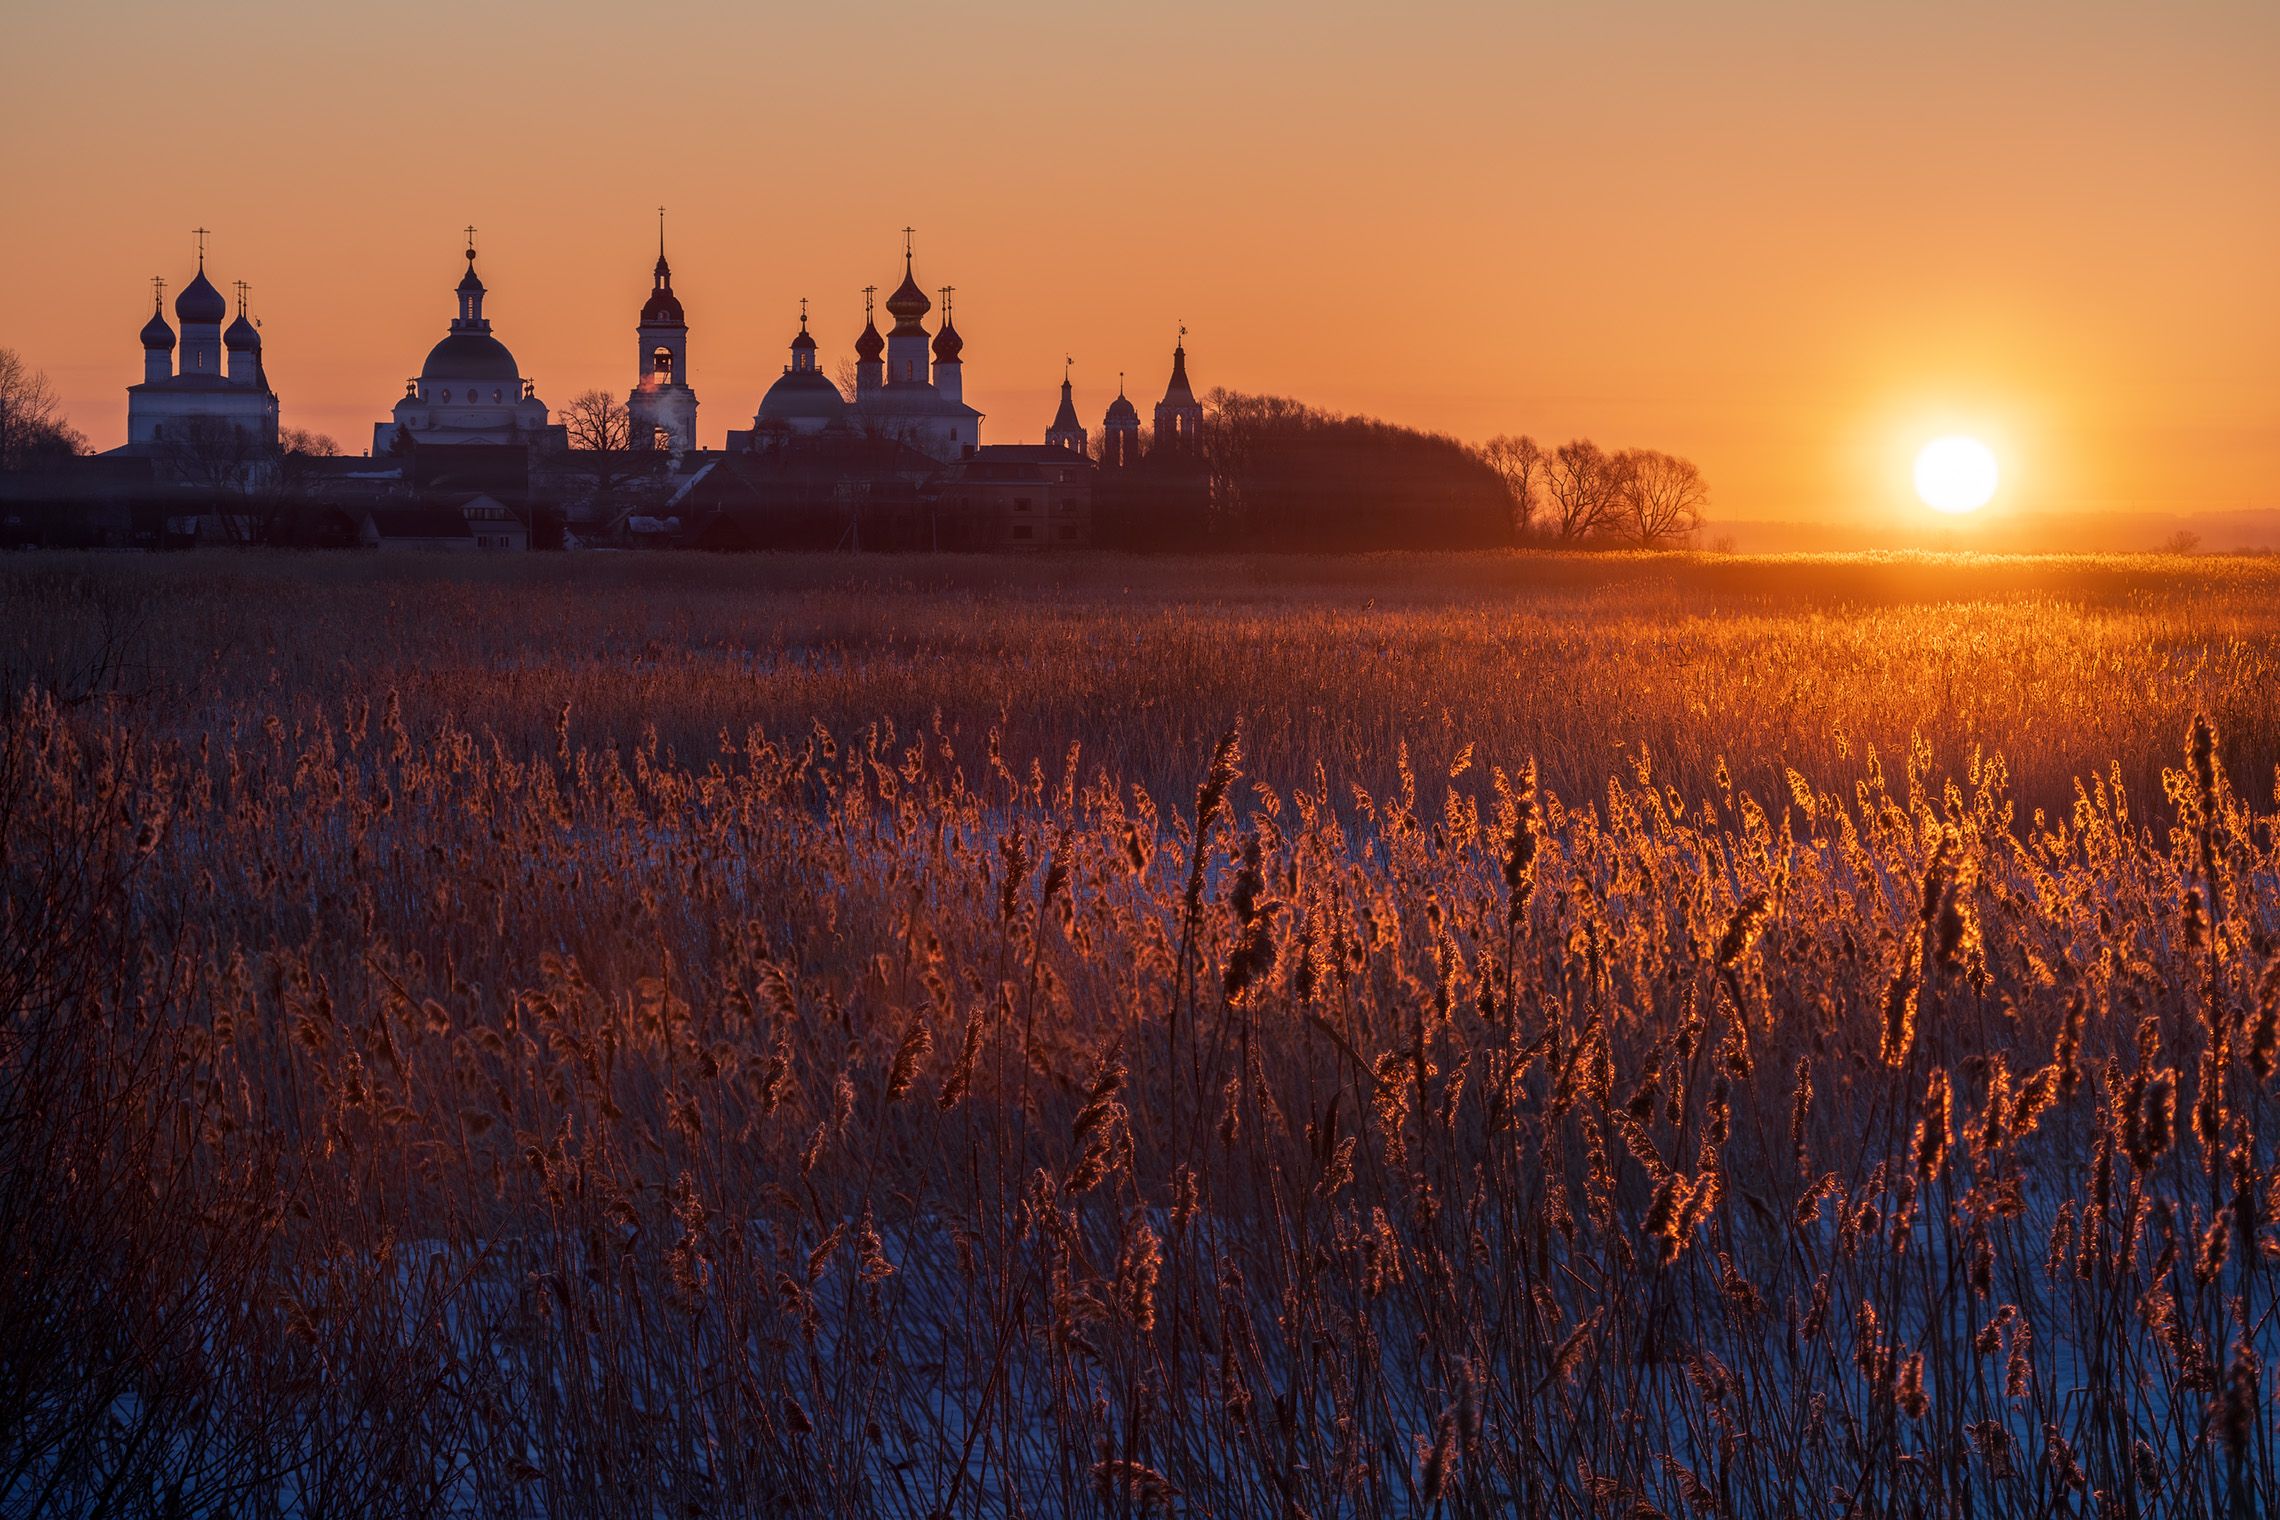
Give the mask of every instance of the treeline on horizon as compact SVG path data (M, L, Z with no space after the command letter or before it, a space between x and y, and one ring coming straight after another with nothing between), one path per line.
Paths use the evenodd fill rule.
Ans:
M1706 481L1691 460L1650 449L1608 449L1582 438L1547 447L1526 435L1500 435L1478 446L1444 434L1327 410L1292 398L1219 389L1209 393L1199 461L1152 454L1137 472L1101 471L1095 543L1160 551L1243 549L1348 552L1397 549L1472 549L1534 545L1679 547L1698 537L1708 497ZM90 451L87 439L68 423L48 382L10 350L0 349L0 473L47 473ZM341 452L331 438L305 429L285 429L282 466L263 489L258 542L303 542L292 521L294 507L323 505L305 461ZM240 438L177 451L167 468L182 483L219 499L246 496L247 444ZM598 433L568 414L577 457L626 459L623 429ZM534 540L559 542L560 503L530 502ZM572 405L590 400L622 419L623 406L607 393L589 392ZM615 447L576 450L584 435L619 440Z
M1405 548L1481 548L1520 545L1675 547L1691 542L1701 527L1708 488L1698 468L1686 459L1649 449L1608 450L1586 438L1546 448L1528 435L1501 435L1481 445L1364 416L1338 414L1291 398L1221 390L1210 393L1203 447L1211 485L1211 537L1230 547L1350 551Z

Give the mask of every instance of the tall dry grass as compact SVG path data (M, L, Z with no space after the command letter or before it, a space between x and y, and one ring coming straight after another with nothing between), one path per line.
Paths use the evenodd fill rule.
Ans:
M2275 1067L2280 1058L2268 597L2261 567L1700 564L1494 561L1078 567L742 565L563 570L249 559L220 574L142 561L5 566L13 666L29 686L0 733L0 1508L28 1513L1033 1515L2264 1514L2280 1502L2272 1416Z

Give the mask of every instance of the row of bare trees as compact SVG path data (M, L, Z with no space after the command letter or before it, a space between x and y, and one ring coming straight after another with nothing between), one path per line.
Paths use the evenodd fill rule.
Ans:
M1607 450L1588 439L1576 439L1547 450L1530 436L1500 435L1481 447L1478 454L1503 481L1511 500L1515 536L1524 541L1550 538L1564 542L1619 541L1645 547L1668 547L1685 543L1700 529L1709 489L1698 467L1686 458L1650 449Z

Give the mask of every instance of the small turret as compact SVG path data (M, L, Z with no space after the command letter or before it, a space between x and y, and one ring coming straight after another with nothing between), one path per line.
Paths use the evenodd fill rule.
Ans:
M1064 378L1062 383L1059 408L1045 436L1046 443L1070 449L1083 455L1087 448L1087 435L1074 406L1072 381L1069 374L1074 359L1065 358Z
M932 344L934 364L932 374L935 387L949 401L962 403L962 339L953 324L951 298L955 287L945 286L941 291L945 323Z
M1141 420L1136 408L1125 393L1125 377L1120 373L1118 394L1107 409L1103 423L1100 462L1104 468L1122 468L1137 464L1141 456Z
M145 383L155 383L171 378L176 335L163 316L163 278L154 277L152 282L154 291L154 308L151 317L141 330L140 339L145 352Z
M883 383L883 367L882 358L886 345L876 327L874 309L876 286L868 286L864 288L866 325L855 344L857 359L857 394L859 399L875 393Z
M237 310L235 319L222 336L227 353L227 378L234 384L257 386L260 381L260 357L261 341L258 329L248 318L246 308L248 285L242 281L236 283Z

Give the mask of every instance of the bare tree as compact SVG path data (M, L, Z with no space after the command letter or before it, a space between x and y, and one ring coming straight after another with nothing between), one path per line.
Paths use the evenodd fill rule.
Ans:
M835 381L845 401L851 405L858 399L859 368L855 360L844 357L838 364L835 374Z
M303 428L284 428L279 433L279 446L281 453L287 456L298 455L310 458L336 457L341 453L337 441L329 435Z
M1516 538L1524 540L1533 534L1544 488L1547 455L1531 436L1506 434L1490 439L1479 451L1480 456L1501 478L1512 501L1512 525Z
M1699 530L1709 491L1697 466L1690 460L1653 450L1628 450L1614 457L1618 509L1618 531L1641 547L1666 547L1686 542Z
M65 421L60 405L43 373L30 368L13 349L0 348L0 472L33 468L86 451L86 439Z
M569 399L561 414L568 444L592 482L591 505L600 513L613 503L618 484L633 473L630 457L631 421L626 404L613 393L592 388Z
M158 457L170 475L186 484L218 492L242 493L249 486L252 467L261 455L255 439L247 430L221 417L193 416L170 425L158 444Z
M1560 446L1544 458L1544 490L1551 513L1551 524L1560 539L1572 542L1603 535L1615 525L1620 487L1620 472L1616 459L1589 439L1576 439Z

